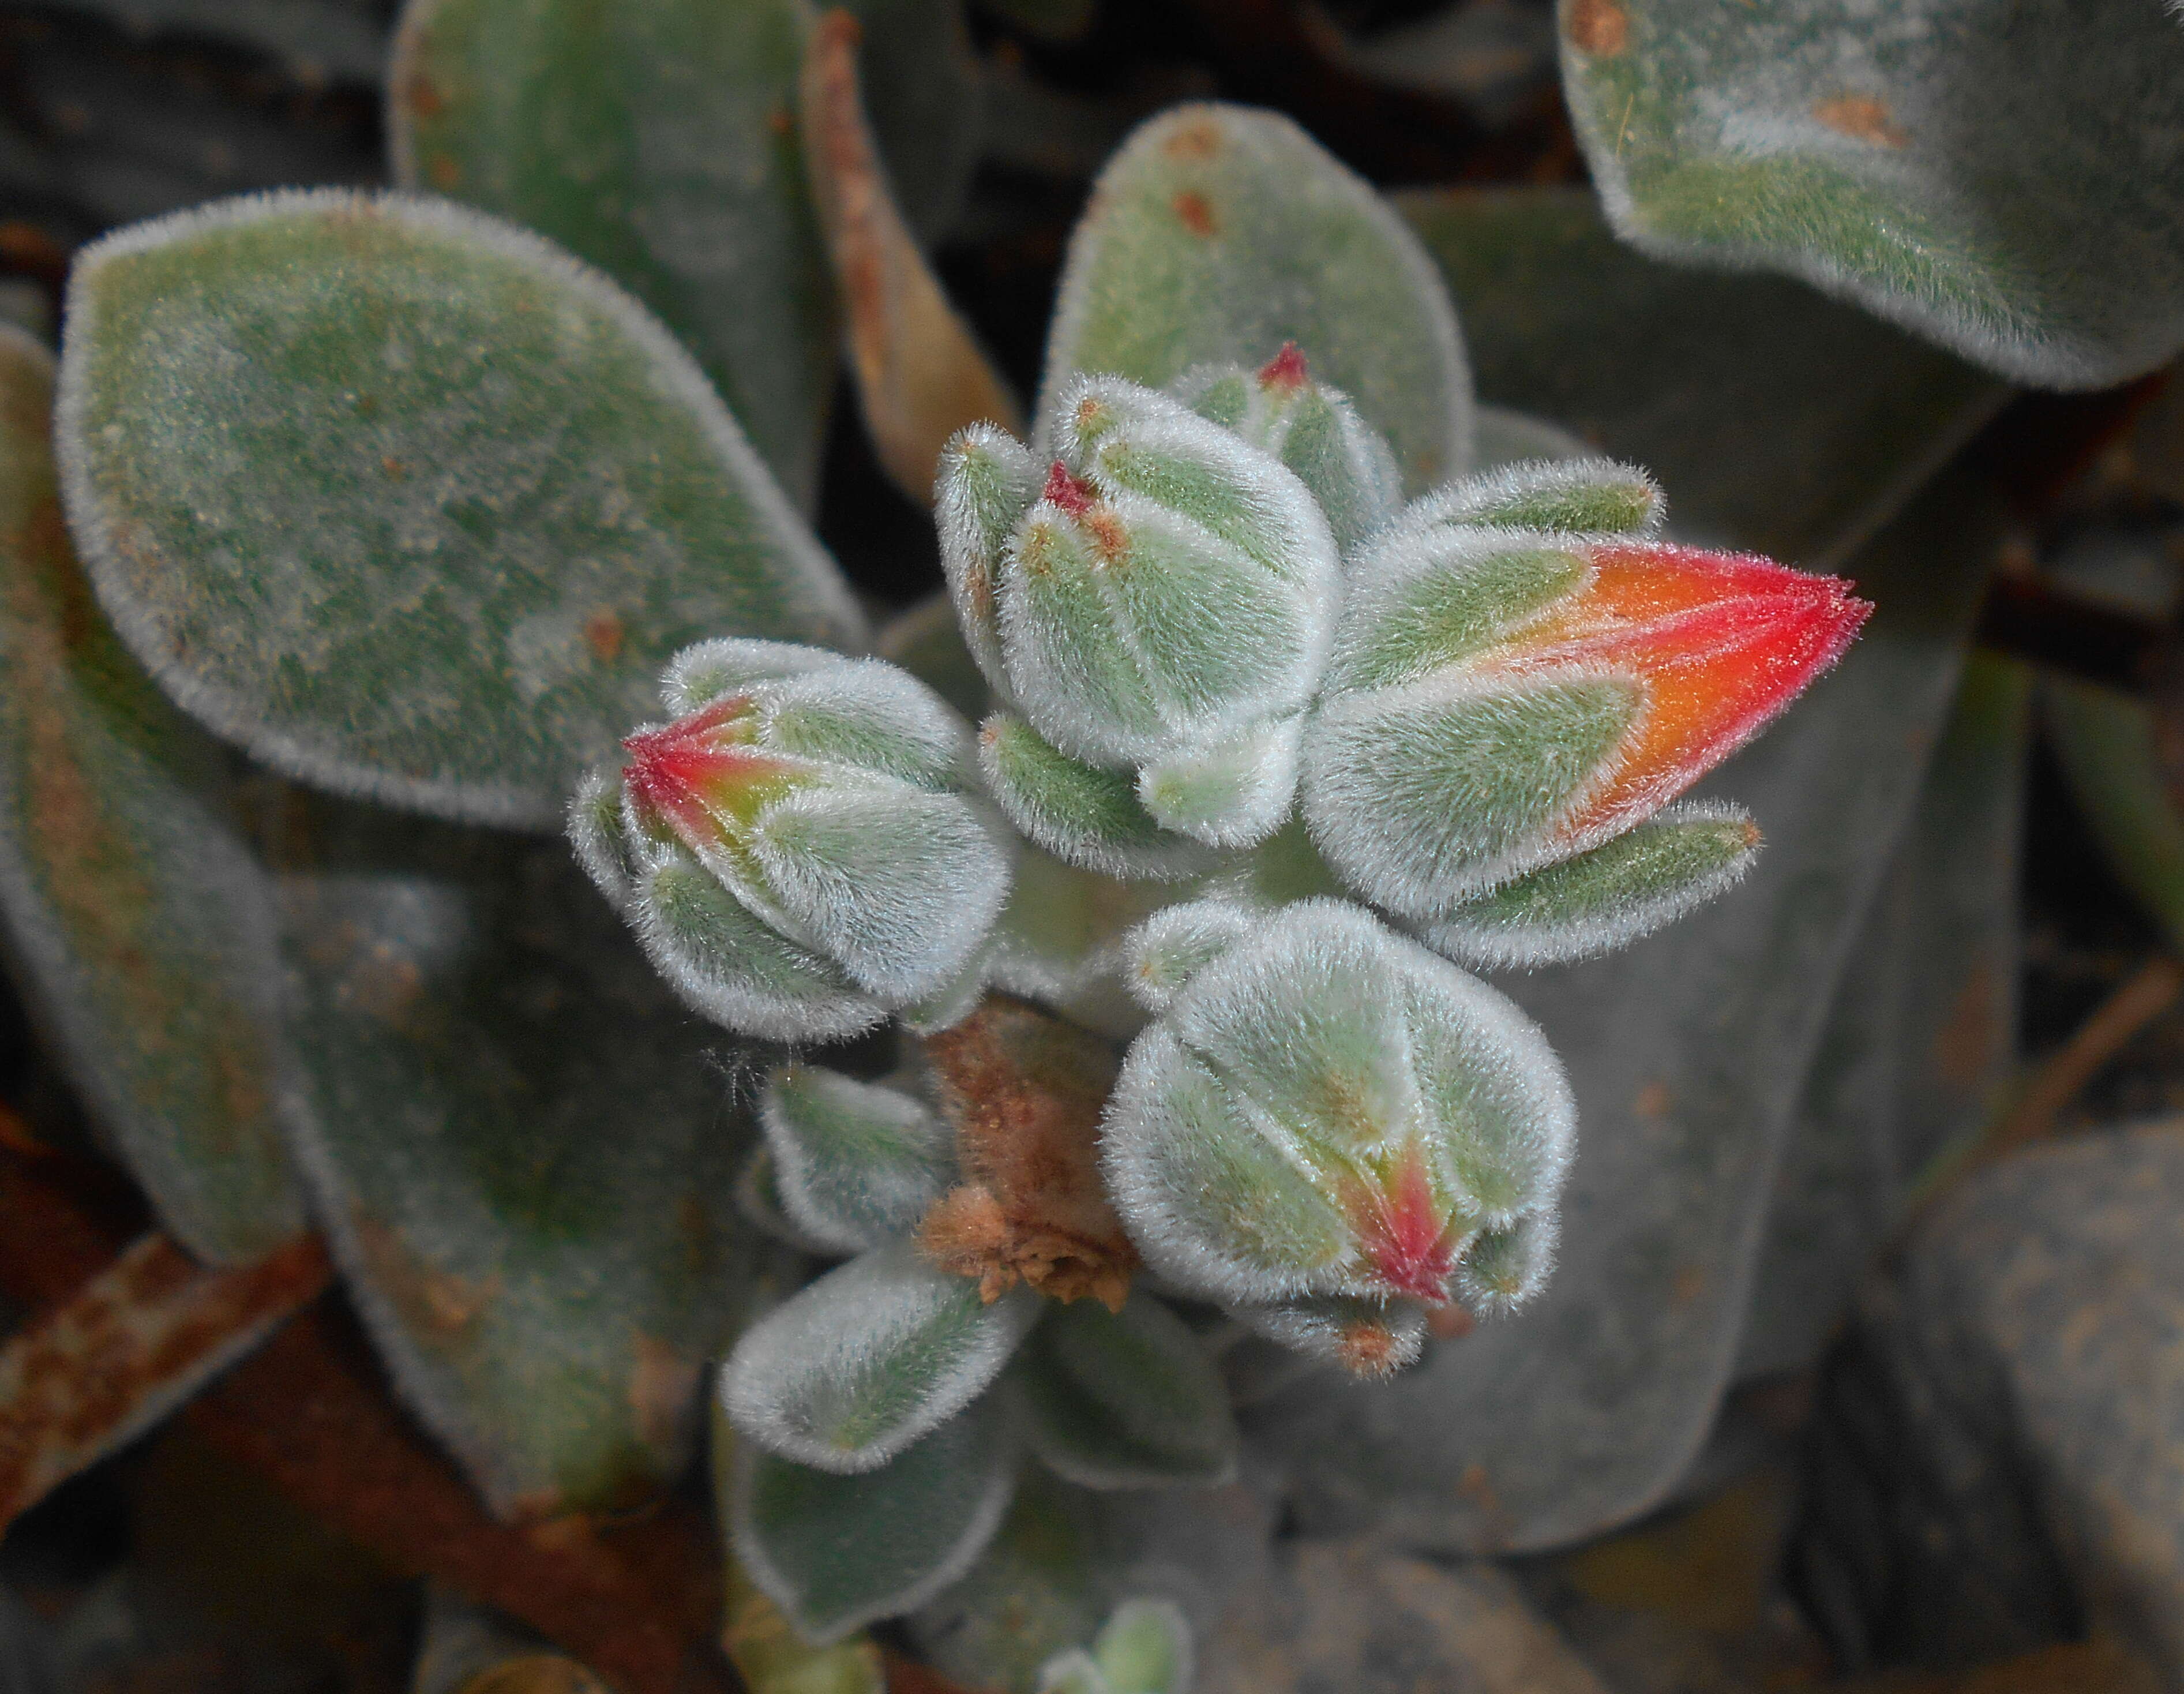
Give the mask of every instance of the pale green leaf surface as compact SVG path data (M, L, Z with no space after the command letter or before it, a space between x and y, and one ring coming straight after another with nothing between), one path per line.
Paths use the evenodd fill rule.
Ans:
M911 1230L954 1179L954 1132L920 1101L888 1086L863 1083L816 1065L797 1064L781 1067L769 1078L759 1109L771 1150L776 1194L783 1207L800 1229L835 1252L861 1252Z
M1591 449L1643 466L1665 490L1669 528L1684 540L1749 549L1806 569L1837 569L2004 398L1999 382L1952 357L1785 279L1698 274L1644 257L1616 242L1588 194L1565 189L1409 191L1396 202L1445 271L1466 325L1480 398L1573 430Z
M1283 116L1228 105L1189 105L1166 113L1139 128L1107 164L1071 245L1049 343L1039 424L1043 441L1061 386L1075 372L1112 372L1158 388L1199 364L1263 365L1289 340L1300 344L1315 376L1344 391L1392 446L1407 488L1415 493L1471 466L1474 422L1470 377L1455 318L1429 259L1384 201Z
M196 1256L218 1264L256 1259L302 1228L304 1219L275 1110L279 972L269 887L237 833L223 751L164 699L107 629L68 543L48 443L53 360L24 333L0 327L0 903L14 961L101 1129L149 1194L165 1228Z
M2184 35L2152 0L1906 0L1877 9L1860 0L1778 0L1735 7L1713 0L1562 0L1563 64L1571 113L1603 200L1621 235L1652 253L1687 262L1774 270L1800 277L1925 334L2020 382L2064 388L2102 387L2151 370L2184 343Z
M1045 1309L1040 1297L1020 1285L989 1304L981 1300L978 1281L936 1268L906 1237L869 1251L825 1274L764 1318L741 1337L722 1374L721 1397L740 1436L783 1457L836 1474L851 1474L879 1469L980 1397L1000 1374Z
M269 833L278 861L295 1080L287 1106L321 1223L402 1394L501 1513L625 1506L678 1474L691 1449L701 1370L744 1316L757 1238L733 1209L736 1172L756 1136L705 1057L722 1043L681 1008L560 846L370 813L292 793Z
M1019 1451L990 1399L944 1424L879 1469L844 1476L800 1466L738 1440L729 1513L735 1552L758 1585L786 1611L800 1632L816 1644L834 1641L866 1622L915 1608L960 1577L986 1546L1006 1512L1020 1462Z
M540 231L614 277L683 338L790 498L807 511L816 501L820 457L838 357L835 292L812 211L794 118L807 15L800 0L655 0L605 7L583 0L412 0L398 33L387 112L395 177L403 187L448 196Z
M123 231L78 259L64 365L58 446L71 523L101 599L131 648L192 715L290 774L354 794L464 819L553 827L579 771L612 755L621 733L649 714L655 679L671 653L699 638L733 633L854 644L861 625L846 588L680 347L627 297L532 236L443 203L327 192L231 202Z
M1168 1601L1137 1597L1120 1604L1102 1627L1094 1644L1094 1656L1117 1694L1186 1694L1191 1680L1193 1645L1189 1624L1179 1608Z
M1207 1351L1186 1325L1155 1297L1139 1290L1114 1314L1092 1299L1081 1299L1050 1312L1028 1342L1013 1374L1028 1413L1026 1434L1034 1452L1060 1474L1080 1485L1108 1488L1219 1483L1234 1474L1239 1439L1221 1379Z
M1971 660L1906 832L1844 972L1807 1078L1777 1179L1736 1374L1742 1378L1805 1368L1817 1362L1865 1272L1936 1166L1991 1119L2014 1062L2019 959L2019 849L2023 833L2030 677L2021 666L1978 654Z

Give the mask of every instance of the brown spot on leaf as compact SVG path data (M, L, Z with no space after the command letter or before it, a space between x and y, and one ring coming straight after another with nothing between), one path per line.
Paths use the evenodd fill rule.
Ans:
M624 625L619 616L610 610L602 610L588 619L583 627L583 639L596 656L602 663L610 663L618 657L625 643Z
M1674 1306L1684 1307L1700 1297L1706 1290L1709 1279L1704 1266L1687 1264L1675 1270L1671 1282L1670 1298Z
M354 1204L350 1214L356 1242L376 1290L392 1303L407 1327L423 1340L452 1340L471 1327L502 1291L497 1274L479 1281L430 1265L415 1254L397 1230Z
M406 87L404 98L411 113L417 117L429 120L443 114L447 103L443 94L429 75L421 73L412 76Z
M429 159L426 168L426 175L435 187L443 192L451 192L460 185L462 179L461 167L451 154L437 153Z
M382 473L391 481L399 482L407 480L410 474L409 467L399 459L393 455L387 455L382 457L380 462Z
M1163 143L1163 152L1171 158L1188 159L1207 159L1215 157L1222 150L1223 137L1218 124L1210 118L1198 117L1179 125Z
M1672 1095L1665 1082L1657 1078L1642 1085L1633 1102L1634 1113L1641 1118L1650 1121L1658 1121L1666 1117L1672 1107Z
M1892 148L1902 148L1910 140L1908 133L1894 122L1886 105L1876 98L1864 95L1843 94L1820 101L1813 107L1813 117L1829 129L1862 141Z
M1194 235L1208 238L1215 232L1216 222L1213 209L1205 196L1195 191L1187 190L1178 192L1172 200L1172 209L1178 220Z
M786 104L777 104L769 110L765 121L767 130L777 138L787 139L794 136L797 126L794 114Z
M1565 28L1566 37L1575 49L1595 58L1610 58L1622 54L1629 47L1630 26L1629 14L1618 0L1576 0L1568 13Z
M994 1301L1020 1281L1065 1303L1089 1295L1114 1311L1124 1300L1138 1257L1106 1196L1095 1160L1099 1119L1117 1067L1113 1048L1099 1038L1018 1001L992 995L967 1020L924 1044L944 1111L955 1126L962 1183L936 1202L920 1229L921 1246L933 1263L978 1280L985 1300Z
M1344 1368L1354 1375L1370 1379L1384 1379L1393 1373L1398 1351L1396 1338L1385 1321L1360 1320L1346 1326L1337 1339L1337 1358Z

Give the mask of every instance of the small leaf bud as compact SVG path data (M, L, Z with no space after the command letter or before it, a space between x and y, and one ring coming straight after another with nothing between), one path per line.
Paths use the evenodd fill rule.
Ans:
M1163 1011L1195 975L1238 945L1259 922L1262 915L1242 903L1225 900L1196 900L1167 907L1153 914L1125 938L1123 948L1128 984L1132 993L1150 1011Z
M1292 341L1254 373L1238 366L1201 365L1177 379L1167 390L1201 415L1228 428L1291 469L1318 501L1343 554L1387 522L1401 507L1401 477L1392 450L1379 432L1362 420L1346 395L1312 379L1304 353Z
M1146 1261L1177 1289L1234 1306L1262 1307L1312 1296L1446 1304L1474 1240L1552 1208L1570 1150L1575 1111L1559 1065L1541 1034L1508 1000L1345 903L1312 900L1275 913L1192 978L1131 1048L1106 1112L1101 1145L1110 1195Z
M1426 1329L1426 1308L1413 1302L1340 1296L1312 1296L1265 1306L1230 1307L1230 1314L1258 1335L1312 1357L1337 1365L1355 1376L1368 1379L1385 1379L1414 1363L1421 1353Z
M980 729L978 761L989 789L1006 816L1034 844L1074 866L1109 877L1173 881L1199 874L1212 863L1206 848L1196 840L1164 829L1145 807L1128 774L1080 761L1056 749L1022 719L1002 712L989 718Z
M733 640L705 644L677 656L663 689L677 720L627 738L618 826L611 822L599 773L580 788L570 827L586 867L623 908L663 973L699 1010L748 1034L787 1039L850 1034L949 988L972 963L1006 895L1011 855L999 821L967 793L971 749L967 727L929 690L893 666L772 643Z

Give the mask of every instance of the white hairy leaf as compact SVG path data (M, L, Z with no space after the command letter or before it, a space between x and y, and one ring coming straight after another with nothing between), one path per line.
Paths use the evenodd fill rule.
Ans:
M955 1179L953 1130L920 1101L891 1086L862 1083L821 1067L800 1063L778 1067L770 1077L760 1101L760 1117L772 1158L773 1182L783 1210L805 1234L835 1253L855 1253L879 1246L910 1231Z

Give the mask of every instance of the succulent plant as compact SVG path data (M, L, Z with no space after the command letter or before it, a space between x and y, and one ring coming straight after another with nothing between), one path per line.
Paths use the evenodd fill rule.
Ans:
M136 226L79 259L49 454L50 361L21 337L0 341L0 649L24 683L0 702L0 911L74 1073L168 1229L207 1261L251 1262L315 1220L403 1395L502 1518L614 1510L660 1489L689 1459L708 1367L733 1595L841 1649L815 1673L873 1683L865 1622L1034 1582L1005 1521L1061 1498L1087 1514L1269 1461L1301 1520L1448 1551L1550 1545L1641 1510L1686 1462L1733 1371L1752 1301L1786 1313L1749 1368L1803 1362L1844 1294L1810 1242L1870 1241L1902 1198L1841 1175L1854 1102L1912 1097L1931 1079L1853 1064L1864 985L1969 975L2000 944L1967 915L2007 861L2021 688L1958 673L1992 506L1955 480L1909 493L1999 397L1979 373L1778 282L1681 276L1613 248L1585 202L1553 191L1383 199L1281 117L1217 105L1156 117L1115 155L1072 242L1030 426L942 397L1006 395L989 370L875 393L867 343L910 335L856 279L912 276L947 309L913 242L961 189L966 149L915 121L916 64L961 59L956 6L866 4L871 115L888 174L843 183L802 60L848 37L788 0L609 14L566 0L419 0L389 81L400 192L276 194ZM809 523L842 319L851 320L865 409L933 464L941 598L872 633ZM2057 381L2123 368L2168 346L2159 267L2128 322L2087 277L2036 311L1929 278L1905 316ZM1078 1694L1181 1694L1190 1659L1182 1619L1126 1597L1112 1567L990 1680ZM1689 143L1646 19L1585 0L1563 8L1580 129L1600 164L1602 100L1625 92L1635 145L1609 205L1630 227ZM1702 783L1840 659L1825 695L1731 767L1747 810ZM2131 230L2165 229L2162 182L2108 192ZM1922 192L1923 140L1882 187ZM979 356L963 332L918 343L943 362ZM1064 31L1084 8L1013 4Z

